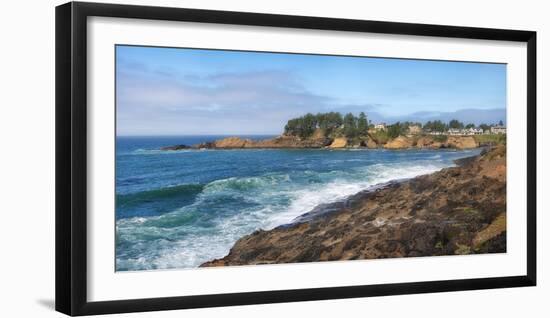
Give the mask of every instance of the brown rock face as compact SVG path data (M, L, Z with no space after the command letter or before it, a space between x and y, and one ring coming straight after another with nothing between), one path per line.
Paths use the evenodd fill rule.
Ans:
M248 139L244 139L237 137L230 137L215 141L211 143L208 143L195 146L195 148L231 149L248 148L321 148L330 145L331 139L322 137L318 138L313 138L301 139L300 137L283 135L275 138L256 141Z
M384 145L384 148L389 149L400 149L409 148L413 146L413 139L402 136L398 136L398 137L388 142Z
M267 231L259 230L237 241L226 257L208 262L201 266L220 266L254 264L267 264L381 258L484 253L500 253L506 251L506 150L503 145L475 158L459 161L462 166L444 169L433 174L421 176L399 183L389 183L374 190L364 191L350 197L346 201L323 205L300 217L293 223Z
M366 142L366 147L370 149L374 149L378 148L378 144L373 140L374 139L368 138Z
M468 136L449 136L447 142L448 147L452 148L461 149L466 149L475 148L479 147L479 145L475 139L474 137Z
M335 138L331 144L330 143L329 148L344 148L347 146L348 142L346 138L340 137L339 138Z
M323 137L315 138L310 138L302 139L295 136L291 136L283 135L275 138L257 141L246 145L246 148L321 148L330 145L332 140L328 138Z
M311 138L314 139L324 139L326 137L325 134L325 133L322 129L318 128L316 128Z
M242 139L238 137L229 137L220 140L216 140L214 143L214 147L217 148L243 148L247 145L249 145L253 143L253 141L249 139Z
M443 147L443 144L440 142L436 142L432 137L428 136L424 136L422 137L421 137L417 140L416 147L420 148L424 148L437 149Z
M374 149L382 146L387 149L406 149L414 147L435 149L444 148L449 148L466 149L479 147L479 145L473 137L469 136L450 136L446 142L437 142L430 136L414 137L398 136L397 138L383 142L376 139L370 134L352 144L346 137L338 137L333 139L326 136L322 129L316 129L313 135L307 138L301 138L297 136L287 135L282 135L271 139L259 140L243 139L239 137L229 137L214 141L206 142L196 145L191 146L181 145L168 146L160 148L160 150L178 150L191 148L196 149L208 148L209 149L228 149L251 148L321 148L326 147L333 148L366 147L370 149Z

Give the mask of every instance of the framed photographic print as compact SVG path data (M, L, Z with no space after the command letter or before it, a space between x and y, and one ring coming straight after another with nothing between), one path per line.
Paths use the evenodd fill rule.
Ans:
M527 286L536 285L536 32L524 31L188 9L71 2L56 8L56 310L71 315L83 315L420 293Z

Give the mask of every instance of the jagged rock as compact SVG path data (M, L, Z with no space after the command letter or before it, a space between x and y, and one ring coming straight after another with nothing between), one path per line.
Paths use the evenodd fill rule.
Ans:
M339 138L335 138L329 146L329 148L344 148L348 145L348 141L347 138L341 137L337 137Z
M238 137L230 137L219 140L214 141L214 148L243 148L253 143L253 141L249 139L242 139Z
M291 136L283 135L275 138L257 141L247 144L246 148L321 148L326 146L330 144L332 140L329 138L322 137L318 138L307 138L303 139L296 136Z
M308 138L302 139L296 136L283 135L278 137L270 139L260 140L243 139L239 137L229 137L211 142L202 143L192 147L199 149L205 148L210 149L229 149L252 148L322 148L331 144L332 139L323 137L319 138ZM170 148L169 146L164 148Z
M325 133L322 129L318 128L314 131L314 132L312 136L310 137L313 139L322 139L326 138Z
M434 141L432 137L425 136L418 138L418 139L416 143L416 147L421 148L434 148Z
M205 142L193 146L192 148L197 149L208 149L215 148L215 146L214 142Z
M502 145L473 159L457 161L458 167L447 168L435 173L414 178L406 181L389 183L374 189L362 191L341 202L320 206L296 219L293 223L267 231L257 231L238 240L225 257L204 263L202 267L215 266L265 264L404 257L506 252L506 147Z
M398 137L388 142L384 145L384 148L389 149L400 149L411 148L413 145L413 140L412 138L408 138L404 136L398 136Z
M180 145L176 145L164 147L160 148L160 150L168 151L172 151L188 149L193 148L187 145L182 144Z
M259 140L244 139L239 137L229 137L214 141L202 143L191 147L184 145L169 146L160 148L162 150L176 150L192 148L199 149L227 149L250 148L320 148L327 147L331 148L366 147L372 149L378 148L381 144L369 135L352 143L346 137L337 137L333 139L325 136L324 132L318 128L310 138L301 138L297 136L287 135L282 135L271 139ZM435 149L446 148L466 149L479 147L477 141L472 136L450 136L446 142L438 142L429 136L424 136L419 138L413 137L400 136L389 141L382 146L387 149L405 149L414 147Z
M378 144L373 140L374 139L368 138L366 142L366 147L370 149L374 149L378 148Z
M479 145L475 138L471 136L449 136L447 140L447 146L451 148L462 149L466 149L475 148L479 147Z

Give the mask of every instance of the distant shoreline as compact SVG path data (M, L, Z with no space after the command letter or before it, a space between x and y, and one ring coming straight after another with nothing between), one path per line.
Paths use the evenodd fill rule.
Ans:
M370 135L363 138L327 137L320 133L311 137L305 138L289 135L281 135L270 138L263 138L260 136L256 139L251 136L244 137L240 136L234 136L219 138L220 136L211 136L219 139L217 139L201 142L197 144L174 144L161 147L158 150L167 151L172 151L190 149L301 149L390 149L394 150L401 149L472 149L484 146L491 146L496 144L501 141L493 137L469 136L447 136L415 135L399 136L395 138L381 141L376 139Z

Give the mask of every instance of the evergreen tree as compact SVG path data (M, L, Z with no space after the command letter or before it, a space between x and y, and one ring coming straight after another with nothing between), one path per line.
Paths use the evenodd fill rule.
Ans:
M344 135L349 138L354 138L357 134L357 120L353 114L351 113L347 113L349 114L346 114L343 120L343 126L344 124L343 131Z
M341 127L343 124L343 120L342 115L338 112L331 112L326 114L327 126L327 130L330 132Z
M449 128L458 129L462 129L464 126L465 125L461 122L455 119L452 119L449 123Z
M303 124L302 125L302 130L300 134L300 137L305 138L310 137L314 132L317 126L317 117L311 113L307 113L306 115L302 117Z
M361 112L359 115L357 122L357 132L359 136L366 136L368 132L368 123L367 118L364 112Z
M445 132L443 131L447 130L447 125L441 121L440 120L437 120L433 121L429 121L424 124L423 129L427 131L436 132Z

